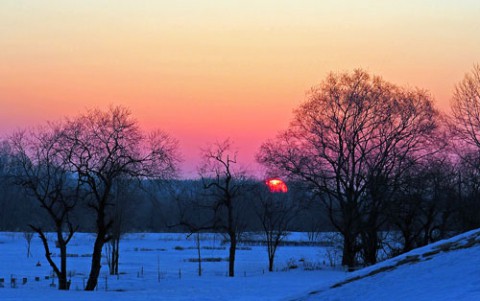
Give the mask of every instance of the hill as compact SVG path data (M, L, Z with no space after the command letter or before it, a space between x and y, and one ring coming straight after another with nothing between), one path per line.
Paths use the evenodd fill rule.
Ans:
M324 287L293 299L294 300L320 300L324 301L343 300L438 300L480 300L480 230L477 229L412 251L391 259L350 274L343 280L327 287Z

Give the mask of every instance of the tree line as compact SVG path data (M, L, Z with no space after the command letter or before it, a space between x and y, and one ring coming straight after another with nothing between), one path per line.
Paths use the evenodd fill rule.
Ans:
M266 169L265 177L283 177L291 189L286 193L271 193L261 180L255 179L242 168L231 140L218 142L203 150L198 180L178 180L178 165L180 158L177 141L164 131L143 132L128 110L122 107L110 107L107 111L91 110L77 116L32 129L15 132L0 143L0 200L1 204L0 229L5 230L27 227L39 235L44 246L47 260L58 277L60 289L68 289L67 272L67 245L78 229L96 233L86 291L95 289L100 271L102 250L108 247L110 273L118 273L120 236L127 231L164 229L197 233L204 231L224 233L229 245L229 276L234 276L235 250L246 231L261 231L267 247L269 270L273 270L275 252L288 231L318 231L332 230L340 233L343 241L342 265L350 268L377 263L380 250L388 249L390 254L399 254L448 236L480 226L480 67L476 65L456 86L452 99L452 115L445 115L435 109L433 97L425 90L400 87L362 70L343 73L331 73L317 86L312 88L304 102L295 110L293 119L288 128L261 146L256 158ZM54 231L60 254L60 264L53 261L46 231Z

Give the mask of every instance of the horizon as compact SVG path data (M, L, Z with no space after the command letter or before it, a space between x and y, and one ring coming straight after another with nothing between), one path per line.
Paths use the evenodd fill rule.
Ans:
M200 158L200 148L214 142L230 138L238 150L239 162L257 176L262 169L253 159L261 144L286 128L293 116L292 111L304 101L306 91L322 81L329 72L350 71L358 67L397 85L426 89L431 93L439 110L447 113L454 87L479 59L480 46L478 42L480 3L473 1L428 1L382 2L373 0L360 3L353 1L228 1L219 3L215 1L142 2L128 1L87 1L69 2L1 1L0 6L0 105L0 135L4 136L19 128L32 127L78 114L90 108L106 109L110 105L126 106L145 131L160 128L179 140L181 152L185 160L181 167L183 179L195 177Z

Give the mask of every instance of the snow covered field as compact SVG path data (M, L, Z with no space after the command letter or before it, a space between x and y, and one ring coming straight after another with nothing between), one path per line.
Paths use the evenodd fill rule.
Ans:
M128 234L120 243L120 277L108 276L108 267L104 261L97 291L93 292L81 291L88 275L94 235L78 232L68 246L68 269L71 273L71 291L61 292L50 286L52 282L51 273L51 269L44 257L44 251L39 238L35 236L32 242L32 257L26 258L26 242L22 233L0 233L0 278L4 278L4 287L0 289L0 300L176 300L270 300L287 299L325 285L330 285L344 278L347 274L339 269L333 270L323 264L328 265L324 248L317 246L284 246L279 248L276 263L278 271L271 273L267 272L267 257L265 246L241 246L237 253L235 278L226 277L228 266L228 245L221 245L221 236L203 235L201 252L204 259L214 258L220 262L203 262L203 274L200 278L197 273L198 263L188 261L197 257L194 237L187 239L185 234ZM293 233L288 239L292 241L306 240L306 233ZM304 265L321 265L321 270L308 271L304 270ZM298 268L284 271L288 262L296 264ZM11 277L17 278L16 288L11 287ZM23 278L27 278L27 284L22 284ZM54 253L58 253L58 249L52 248ZM40 267L36 266L37 262L41 263Z
M202 243L202 258L225 258L218 262L203 262L203 277L197 275L198 264L188 260L197 257L194 239L181 234L130 234L121 242L120 277L108 276L107 265L103 266L98 288L94 293L81 291L89 270L91 246L94 238L91 234L77 234L69 246L69 269L72 273L71 291L61 292L50 286L53 280L44 278L51 275L51 270L43 256L43 249L39 239L35 237L32 243L33 258L26 258L26 244L22 233L0 233L0 278L4 278L4 287L0 289L0 300L39 300L43 301L64 300L283 300L320 300L324 301L363 300L480 300L480 230L475 230L410 252L353 273L347 273L339 269L335 270L323 265L325 259L325 248L317 246L284 246L279 249L277 260L278 271L271 273L266 272L267 260L264 246L243 246L237 251L236 278L226 278L228 246L221 244L221 237L212 235L204 236ZM321 265L321 269L308 272L304 269L305 263ZM306 234L294 233L288 240L293 241L306 240ZM283 271L288 262L297 264L299 268ZM17 279L17 287L13 289L9 283L12 276ZM23 278L27 278L27 284L22 284ZM42 266L35 266L39 260ZM38 282L34 277L41 277Z

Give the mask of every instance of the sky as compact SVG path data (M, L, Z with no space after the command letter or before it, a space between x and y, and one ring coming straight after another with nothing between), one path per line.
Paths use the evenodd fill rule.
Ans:
M33 126L75 115L94 107L104 109L111 105L127 106L144 130L163 129L179 140L183 157L182 170L185 177L194 177L200 161L200 149L230 137L238 151L238 161L252 172L258 173L261 168L254 162L254 155L262 143L287 127L294 109L305 100L305 92L320 82L330 71L341 72L361 68L399 85L427 89L434 97L438 108L447 113L454 85L480 60L480 1L386 1L376 0L360 1L254 0L143 1L127 0L45 1L1 0L0 5L0 135L7 135L16 129Z

